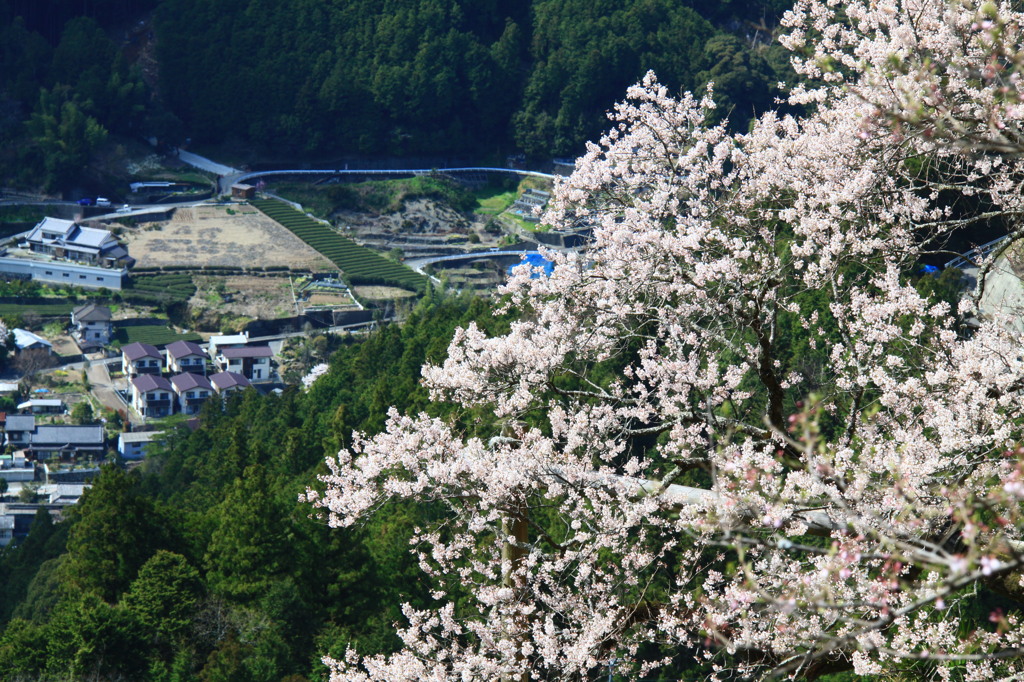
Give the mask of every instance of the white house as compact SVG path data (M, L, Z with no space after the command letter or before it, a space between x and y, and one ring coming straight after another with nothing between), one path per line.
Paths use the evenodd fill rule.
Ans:
M90 265L110 268L134 265L127 252L110 231L80 226L73 221L46 217L27 235L26 240L29 250L34 253Z
M146 374L160 375L163 362L163 357L154 345L138 342L134 342L122 347L122 360L124 373L129 377Z
M177 395L180 412L190 415L197 414L206 400L216 392L209 379L201 375L186 373L177 375L171 378L171 383Z
M221 371L238 373L253 381L269 380L271 376L271 360L273 353L268 345L225 348L221 349L216 358L217 365Z
M207 354L200 345L189 341L178 340L166 345L166 364L168 372L176 374L185 373L199 374L205 376L207 372L206 365L208 358Z
M111 309L90 302L75 308L71 314L72 334L81 348L94 348L103 346L109 343L113 332Z
M215 374L210 377L211 383L217 392L226 398L229 394L243 390L251 385L247 378L237 373L228 371Z
M173 414L176 401L172 383L160 375L144 374L131 378L132 394L132 407L140 414L145 417L165 417Z
M241 333L232 335L215 335L211 336L208 343L209 355L212 359L216 359L220 350L224 348L235 348L247 346L249 340L248 335L245 331Z
M145 432L123 432L119 435L117 449L118 452L123 459L132 460L142 459L146 455L146 451L150 443L151 443L164 433L161 431L149 431Z

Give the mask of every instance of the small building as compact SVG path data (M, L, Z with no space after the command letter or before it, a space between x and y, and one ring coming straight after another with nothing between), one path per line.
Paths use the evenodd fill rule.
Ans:
M230 335L214 335L210 337L208 344L209 352L209 356L215 360L220 350L224 348L235 348L247 346L249 339L247 333L243 332L238 334Z
M68 506L77 504L84 493L84 491L92 487L89 483L48 483L40 486L36 494L44 498L44 503L50 505L59 505Z
M20 389L19 382L0 382L0 395L8 395L18 393Z
M109 308L92 303L87 303L74 309L71 314L72 334L81 349L102 347L109 343L113 334L112 315Z
M51 342L25 329L16 328L12 330L17 352L31 351L36 350L44 350L48 353L52 353L53 351Z
M200 345L189 341L178 340L166 345L166 370L171 373L188 373L199 374L203 376L207 375L207 354Z
M28 412L32 414L61 414L65 412L66 408L65 403L59 399L31 399L17 405L17 409L22 412Z
M132 407L141 415L145 417L160 418L173 414L175 405L174 392L171 382L157 374L142 374L131 379L132 393Z
M154 345L138 342L134 342L122 347L122 360L124 373L130 377L141 375L160 375L164 358Z
M214 388L221 396L225 397L233 393L241 391L250 386L251 384L247 378L242 375L235 372L227 371L215 374L210 377L210 381Z
M164 433L161 431L146 431L144 432L123 432L119 435L117 449L118 453L123 459L130 460L139 460L145 457L147 449L151 443Z
M216 361L219 369L223 372L237 372L252 381L259 381L271 379L271 360L273 353L269 346L261 346L249 346L238 348L225 348L219 352Z
M5 429L5 445L15 448L24 448L28 446L30 442L32 433L35 429L35 415L8 415L6 420Z
M171 383L178 398L179 411L184 414L193 415L198 413L207 399L214 394L215 390L209 379L202 375L187 373L171 377Z
M241 199L245 200L254 199L256 195L256 187L247 184L237 183L231 186L231 194L233 199Z
M29 482L34 480L35 476L35 468L34 463L26 459L26 452L23 450L18 450L12 455L4 455L0 456L0 478L5 479L8 483L15 482Z

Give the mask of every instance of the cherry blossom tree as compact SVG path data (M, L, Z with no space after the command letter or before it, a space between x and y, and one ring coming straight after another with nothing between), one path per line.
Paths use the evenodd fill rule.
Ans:
M613 129L578 160L573 176L558 186L547 223L594 229L587 253L552 253L554 274L538 278L522 265L508 284L503 305L521 313L508 334L490 338L473 325L456 333L444 364L422 369L436 399L493 411L500 427L393 413L386 430L331 459L323 490L306 494L336 526L351 526L396 498L442 503L448 514L410 539L425 574L437 579L436 608L406 611L402 651L392 656L327 659L335 680L592 680L616 658L620 674L645 675L694 651L717 679L817 676L841 668L868 675L920 665L944 679L1000 679L1024 673L1024 637L1011 610L972 617L980 591L1024 600L1024 352L998 316L980 316L973 295L953 306L920 294L909 277L926 254L942 250L950 235L984 223L1020 235L1021 202L1020 14L1007 4L913 0L827 2L799 0L784 21L794 64L807 81L791 97L809 113L799 117L765 113L745 135L705 123L711 95L673 97L649 74L615 110ZM456 604L446 587L454 579L473 596Z

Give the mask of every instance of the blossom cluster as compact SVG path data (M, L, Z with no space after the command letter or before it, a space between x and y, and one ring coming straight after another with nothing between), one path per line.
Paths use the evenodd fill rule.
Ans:
M922 257L977 223L1002 224L1015 237L1020 229L1022 162L1015 91L1022 16L1002 4L927 0L799 0L785 20L795 65L811 84L794 88L792 101L811 112L799 117L765 113L742 135L708 123L711 95L673 97L650 73L615 111L613 129L580 158L572 177L558 185L546 223L591 229L594 242L585 254L553 252L554 272L540 279L518 268L505 289L505 305L523 313L507 334L491 337L473 325L456 333L444 363L422 370L434 397L492 409L504 424L500 432L471 438L436 418L392 414L386 430L331 459L324 492L306 494L336 526L354 524L392 498L445 502L451 512L443 528L420 528L412 542L424 573L441 581L457 576L474 600L456 610L439 588L436 609L406 611L403 651L395 656L328 660L336 680L580 679L619 657L642 675L674 658L638 654L653 641L664 651L701 650L713 675L810 674L843 662L860 674L876 674L907 661L938 660L946 678L986 679L1020 672L1021 637L1002 615L987 627L961 620L959 605L982 585L1022 594L1024 363L1019 341L993 320L963 325L979 311L968 296L957 308L921 295L908 279ZM805 358L787 351L796 336L806 341ZM679 486L682 475L704 487Z

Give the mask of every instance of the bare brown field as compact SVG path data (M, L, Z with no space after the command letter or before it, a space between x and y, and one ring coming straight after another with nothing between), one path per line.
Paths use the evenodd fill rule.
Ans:
M306 304L310 306L335 306L355 305L349 295L325 293L318 292L310 295Z
M222 276L196 276L194 280L198 289L189 303L191 309L200 315L207 310L255 319L270 319L294 315L294 306L288 277ZM227 295L231 301L225 301L222 295Z
M326 259L285 228L250 207L232 208L234 215L228 214L227 207L217 206L177 209L171 221L129 229L124 232L130 254L137 259L139 266L151 267L174 265L254 267L281 266L314 271L329 271L336 268Z
M388 286L356 286L352 288L357 298L361 298L375 300L387 300L411 298L415 297L416 293L401 288Z

